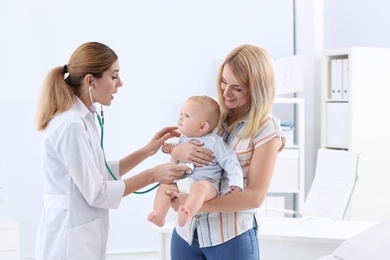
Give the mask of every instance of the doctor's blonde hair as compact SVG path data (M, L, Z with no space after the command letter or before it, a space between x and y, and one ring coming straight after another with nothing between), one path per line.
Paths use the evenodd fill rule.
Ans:
M221 110L221 121L223 122L227 120L232 113L232 110L226 107L221 86L223 69L227 64L238 82L240 87L249 89L249 104L247 112L243 117L239 118L229 127L229 131L232 131L236 124L241 121L247 119L247 123L240 137L247 138L254 135L260 127L271 110L275 94L275 83L274 72L272 62L267 52L262 48L252 45L246 44L237 47L228 54L220 68L217 80L217 94Z
M89 42L81 45L74 51L68 63L64 66L55 67L49 72L44 81L41 89L36 117L36 123L38 131L43 131L47 126L50 120L55 116L71 108L75 99L79 92L83 78L88 74L92 74L95 78L101 78L104 72L109 69L112 64L118 60L116 53L110 47L98 42ZM64 76L68 73L67 77Z

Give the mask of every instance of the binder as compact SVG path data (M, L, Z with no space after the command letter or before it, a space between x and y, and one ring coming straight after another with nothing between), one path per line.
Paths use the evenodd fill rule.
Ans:
M349 96L349 88L349 61L347 57L346 59L342 59L342 99L344 100L348 100Z
M342 99L342 85L343 81L342 76L342 66L343 64L341 59L332 59L331 62L331 93L330 98L335 100L339 100Z

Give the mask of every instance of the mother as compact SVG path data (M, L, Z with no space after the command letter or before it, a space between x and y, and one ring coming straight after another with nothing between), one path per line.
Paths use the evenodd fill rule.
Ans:
M171 247L171 260L220 259L246 259L259 259L259 250L257 234L257 211L266 197L271 180L277 155L284 148L285 139L280 129L280 121L270 114L275 94L274 75L272 63L266 51L262 48L250 45L242 45L230 52L221 66L218 77L217 92L222 114L221 119L221 127L216 131L237 153L244 175L244 191L240 193L229 193L224 195L228 190L225 171L222 179L220 192L222 196L205 203L201 210L185 227L176 226L172 236ZM191 162L198 166L204 165L212 161L212 154L200 144L195 142L188 142L173 149L171 155L174 159L186 162ZM180 205L184 203L185 195L171 191L172 205L175 209Z

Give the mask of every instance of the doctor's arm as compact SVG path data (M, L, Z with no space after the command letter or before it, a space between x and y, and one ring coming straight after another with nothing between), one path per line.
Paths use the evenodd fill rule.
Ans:
M125 186L125 190L123 196L128 195L146 186L153 183L172 183L176 179L180 178L188 168L186 165L177 165L166 163L144 171L138 174L124 180Z
M124 196L125 196L146 186L153 183L172 183L176 179L180 178L188 168L186 165L174 165L167 163L151 168L124 180L125 186ZM119 171L121 176L125 174L147 158L155 154L160 148L164 142L170 138L180 136L180 133L176 132L177 127L166 127L155 134L151 141L145 146L120 160L119 165Z
M158 151L165 141L171 138L180 136L180 133L176 131L177 127L166 127L161 130L155 134L151 141L146 145L140 149L134 152L123 158L119 162L119 172L121 176L125 174L135 167L147 158L153 155Z

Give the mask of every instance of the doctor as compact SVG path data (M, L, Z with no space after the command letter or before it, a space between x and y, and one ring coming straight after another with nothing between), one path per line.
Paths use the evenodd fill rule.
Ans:
M179 135L175 127L167 127L156 133L152 140L142 148L117 161L108 161L106 166L104 154L100 141L99 132L95 124L97 113L94 102L109 106L113 100L113 96L123 84L119 76L119 66L117 54L106 45L96 42L81 44L73 53L67 65L55 68L50 71L42 87L37 113L37 129L44 132L41 153L43 172L43 210L36 242L35 259L79 259L86 260L105 259L109 219L109 209L116 209L123 197L154 182L170 183L181 176L189 168L184 165L163 164L144 171L132 177L121 180L121 176L132 169L145 159L155 154L167 139ZM104 117L97 120L104 124Z

